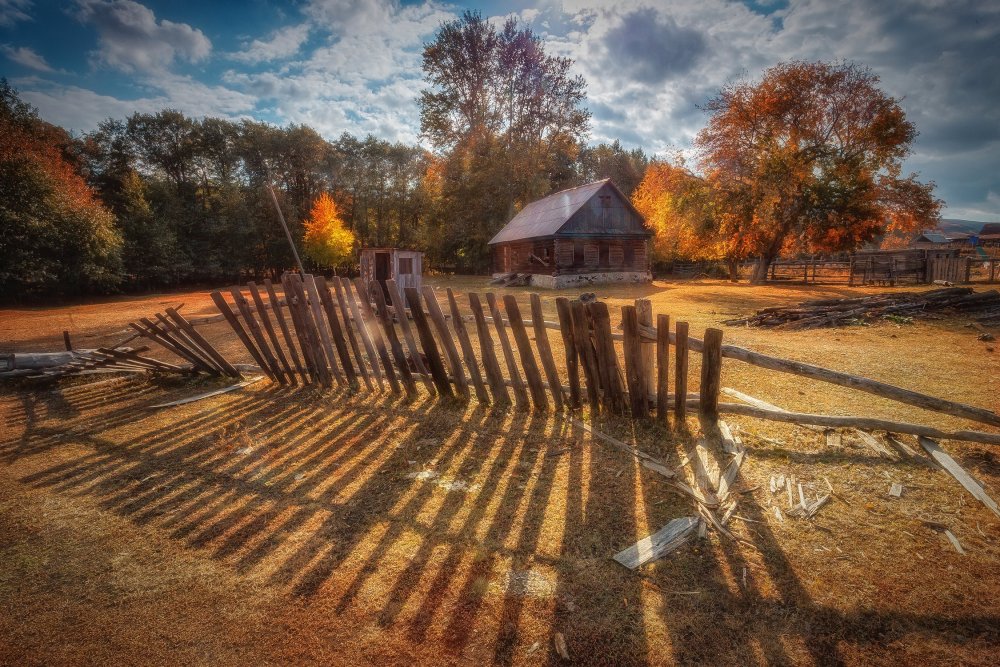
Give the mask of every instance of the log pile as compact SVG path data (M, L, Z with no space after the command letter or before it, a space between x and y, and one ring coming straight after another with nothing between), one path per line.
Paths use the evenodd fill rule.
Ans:
M953 287L922 292L894 292L847 298L810 300L796 306L765 308L750 316L724 321L729 325L751 326L787 330L795 330L852 325L886 319L932 316L936 313L960 313L981 324L1000 325L1000 292L993 290L978 292L966 287Z

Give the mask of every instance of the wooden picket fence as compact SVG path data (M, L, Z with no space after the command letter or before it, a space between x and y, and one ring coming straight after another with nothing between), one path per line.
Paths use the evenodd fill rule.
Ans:
M173 309L131 325L141 335L189 362L188 371L237 376L246 368L229 362L195 328L226 320L262 372L279 385L313 384L417 395L419 382L432 394L468 401L474 392L480 403L540 410L574 410L588 404L592 415L603 413L666 421L672 414L674 426L684 426L688 409L697 409L700 416L717 422L720 413L832 428L846 427L1000 445L1000 434L968 430L950 431L923 425L868 417L794 413L731 390L725 392L742 403L720 403L722 362L727 358L764 369L833 384L932 411L1000 427L1000 416L988 409L944 399L867 378L722 343L723 331L709 327L701 339L690 336L687 322L677 321L672 331L669 315L653 315L648 299L621 307L621 332L612 326L608 304L556 298L557 321L544 320L540 295L530 294L530 319L525 318L514 295L487 294L468 293L466 310L450 288L444 308L432 287L398 289L392 280L384 291L379 283L308 275L288 274L281 277L282 299L269 280L248 284L249 300L238 286L229 290L230 302L219 290L210 294L221 314L188 321ZM702 354L698 393L687 392L689 352ZM555 353L548 334L558 330L563 354Z
M218 290L211 295L221 314L264 373L280 385L316 384L414 395L420 382L433 394L467 400L474 394L480 402L544 410L578 409L587 401L592 411L646 418L654 414L665 421L670 412L683 421L687 410L688 325L679 321L671 334L669 316L661 315L654 326L650 301L642 299L621 308L623 333L614 332L607 303L556 299L559 322L545 321L539 294L530 294L530 320L525 317L513 295L480 294L469 293L466 308L449 287L445 292L448 301L442 305L432 287L397 289L392 280L384 291L377 282L288 273L280 281L285 298L279 298L269 279L262 289L252 282L247 285L249 300L239 288L229 290L230 301ZM703 383L704 393L718 393L719 364L708 363ZM563 352L558 359L549 340L549 330L559 331ZM669 392L669 367L675 363L675 393ZM700 396L699 401L711 406L712 397ZM478 340L478 353L469 330ZM671 361L671 340L676 348Z

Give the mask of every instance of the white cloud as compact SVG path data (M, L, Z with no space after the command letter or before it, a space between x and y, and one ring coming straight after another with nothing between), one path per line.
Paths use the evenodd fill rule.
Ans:
M256 39L245 46L243 51L229 54L230 59L250 64L255 64L286 59L296 55L308 38L310 29L309 23L284 27L273 32L267 40Z
M37 71L49 73L55 71L46 61L42 56L29 47L15 47L8 45L3 45L0 49L8 59L21 65Z
M153 12L143 5L131 0L78 0L79 9L77 15L80 20L97 28L100 48L95 55L99 62L123 71L157 71L166 69L177 59L196 62L207 58L211 51L212 44L202 31L184 23L177 23L164 19L157 20Z
M0 0L0 27L9 27L19 22L31 20L31 17L28 12L32 5L31 0Z

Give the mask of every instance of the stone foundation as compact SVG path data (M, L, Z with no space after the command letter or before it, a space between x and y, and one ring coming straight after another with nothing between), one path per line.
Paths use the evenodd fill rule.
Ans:
M535 274L531 276L531 286L552 289L558 289L610 283L647 283L652 281L651 271L603 271L590 273L553 275ZM495 278L506 274L494 274Z

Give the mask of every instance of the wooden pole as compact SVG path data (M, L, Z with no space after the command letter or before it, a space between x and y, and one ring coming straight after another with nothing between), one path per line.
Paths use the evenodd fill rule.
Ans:
M411 398L415 397L417 390L405 354L397 336L392 316L389 312L381 286L373 280L370 284L375 286L368 292L374 297L377 315L382 324L383 330L390 347L407 394Z
M630 408L632 417L636 419L644 419L648 417L648 405L647 390L643 367L641 344L638 332L638 316L636 307L626 305L621 308L624 337L624 356L626 376L628 387Z
M284 371L293 385L297 385L297 380L290 364L281 346L262 299L257 286L254 281L248 281L248 288L250 292L257 309L257 313L273 347L276 355Z
M451 288L447 288L446 292L449 304L453 327L458 338L466 365L468 367L477 398L481 403L489 404L489 394L486 389L480 369L462 316L458 307L457 301Z
M445 357L459 393L462 398L466 399L470 398L470 393L467 380L458 351L451 333L447 326L444 314L432 288L428 285L422 288L423 297L427 307L427 312L445 349Z
M282 332L285 342L293 363L304 384L310 380L303 366L292 336L282 310L281 302L277 297L272 282L269 278L265 278L263 282L276 320Z
M687 392L688 350L688 335L689 327L688 323L679 321L676 325L675 350L676 361L675 384L675 427L681 430L686 429L686 409L687 405L685 399Z
M665 426L668 422L668 414L670 409L668 396L669 390L669 377L670 357L669 353L670 341L670 316L665 314L659 314L657 318L657 343L656 347L657 357L657 417Z
M434 384L430 378L430 374L424 363L419 349L413 336L407 317L406 308L400 291L394 279L387 279L385 283L395 314L401 330L414 367L422 379L428 391L434 393ZM382 289L380 284L377 289Z
M372 335L369 329L368 324L352 292L350 280L334 277L333 282L338 288L338 294L342 293L351 313L351 318L360 336L373 372L379 385L380 390L384 390L383 378L375 348ZM398 392L398 386L393 390Z
M625 403L624 389L618 363L617 353L613 341L609 311L606 303L598 301L588 305L588 311L593 322L595 347L599 371L601 376L601 383L605 388L604 401L614 414L623 414L626 408Z
M592 415L596 415L600 411L601 397L600 374L596 359L596 353L591 339L589 318L587 316L584 304L578 300L573 300L569 305L577 354L584 372L589 403Z
M415 287L405 287L404 292L414 324L419 336L422 348L431 372L433 382L439 394L450 397L454 395L436 343L420 301L420 294Z
M528 394L516 364L511 345L506 332L504 319L499 309L495 294L486 292L486 298L492 314L494 326L497 333L510 377L515 398L515 402L518 407L527 408L529 403Z
M540 296L536 293L531 293L530 300L533 326L536 344L541 362L550 390L556 411L562 411L564 403L561 384L551 349L546 327L545 328Z
M510 404L510 396L503 378L502 371L497 360L490 330L485 317L479 295L475 293L469 293L470 308L476 325L484 371L492 393L494 403L505 406Z
M321 341L320 356L325 356L334 377L341 386L345 385L344 376L338 366L329 329L324 325L323 308L323 301L314 276L308 274L303 277L303 293L309 297L304 299L306 307L306 314L312 317L312 323L318 335L318 340Z
M332 341L340 361L349 386L353 389L358 388L357 375L347 345L342 327L334 305L330 290L323 276L315 276L309 275L306 280L311 296L315 293L325 313L329 334L326 339ZM327 333L327 328L320 325L321 333ZM318 322L322 322L322 316L317 314ZM331 364L335 366L336 362L331 356Z
M579 357L576 346L569 301L566 297L557 297L556 304L559 319L560 331L563 341L569 386L570 408L574 410L581 408L581 391L579 373ZM537 319L533 314L533 321Z
M358 371L361 375L364 382L369 391L374 391L374 387L371 381L366 362L359 345L352 322L352 317L344 296L340 278L335 276L332 280L332 288L343 324L343 328L346 334L347 341L358 367Z
M655 351L656 343L652 341L646 341L640 337L642 366L642 370L646 383L646 394L655 395L657 388L657 380L654 368ZM635 304L639 326L652 328L654 323L652 305L650 299L636 299Z
M702 417L714 421L718 420L718 397L721 386L721 346L723 333L720 329L710 328L705 331L704 345L702 354L700 396L700 413Z
M523 369L534 405L537 410L547 410L547 398L542 380L520 312L519 307L513 295L505 295L503 298L508 320L516 342Z

